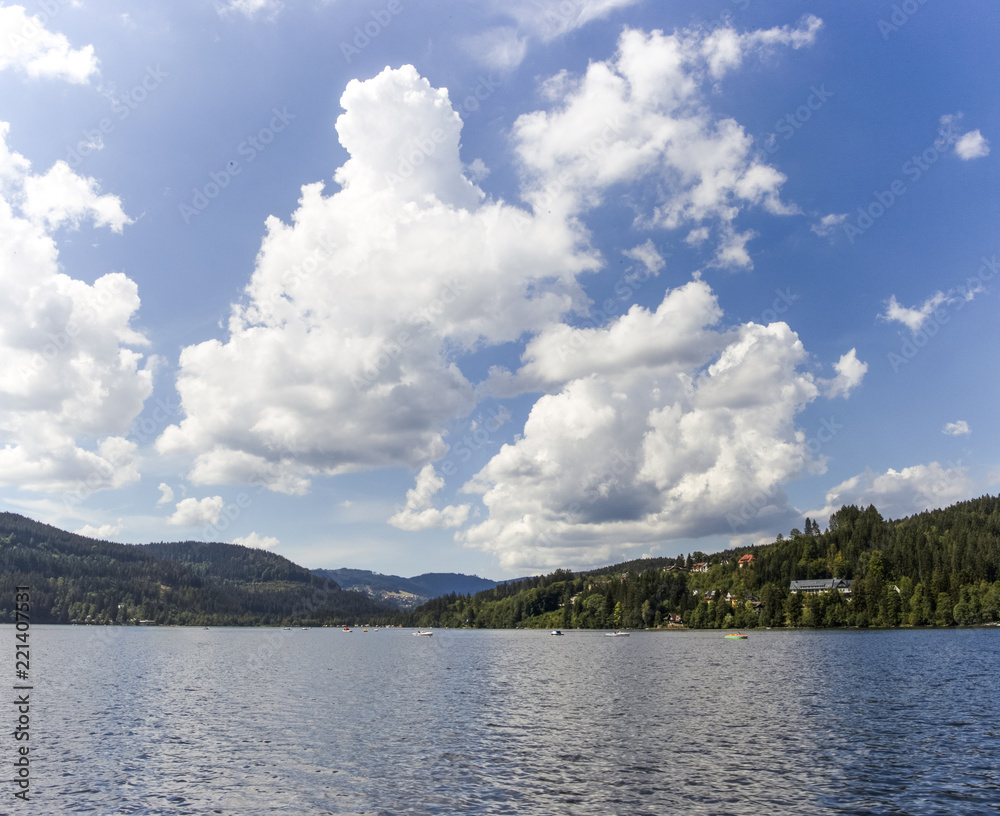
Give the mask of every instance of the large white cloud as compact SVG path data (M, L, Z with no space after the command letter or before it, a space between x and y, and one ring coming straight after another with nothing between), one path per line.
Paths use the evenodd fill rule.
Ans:
M657 195L638 221L671 229L685 227L696 231L700 239L707 236L706 221L718 230L717 266L746 267L752 265L746 246L754 232L737 230L734 223L742 207L760 205L773 214L790 214L799 211L779 198L785 175L753 158L751 139L735 120L716 117L707 106L705 85L737 67L745 56L779 44L798 47L812 42L821 24L816 17L807 17L798 28L785 27L741 34L728 27L713 31L653 32L626 30L619 39L617 55L611 61L592 61L583 77L572 77L564 71L543 84L543 92L558 101L552 110L521 115L515 123L513 133L525 175L526 197L538 211L559 211L569 216L596 205L611 186L655 177L659 183Z
M456 365L455 357L484 345L514 341L526 332L537 332L563 314L586 304L575 276L598 265L577 226L557 218L535 217L502 202L490 202L464 175L458 147L461 123L444 90L435 89L409 65L347 86L337 130L351 157L335 176L342 190L326 197L321 183L306 185L290 225L270 217L245 302L234 306L226 341L208 341L182 350L178 383L186 418L159 438L158 449L198 454L190 478L199 483L258 481L277 491L304 492L313 474L333 474L398 464L419 468L442 457L447 449L443 428L449 420L468 414L476 406L473 387Z
M59 79L78 84L86 84L98 71L98 64L92 44L74 50L65 35L48 31L44 20L37 16L29 14L22 5L0 5L0 70L11 69L33 78Z
M716 263L746 265L752 231L736 227L740 210L758 205L776 216L794 211L778 195L784 176L749 156L750 140L736 122L712 116L704 87L762 49L778 44L799 47L812 41L820 21L809 17L799 26L751 33L623 33L615 61L593 64L582 79L562 73L542 85L554 109L520 117L512 132L531 211L490 199L471 181L459 150L461 122L444 89L435 89L409 65L347 85L336 130L350 157L334 176L341 189L326 195L321 184L307 184L289 224L271 217L244 299L233 307L226 337L183 349L178 379L185 417L157 440L158 450L192 457L189 479L198 484L255 481L277 491L304 493L313 477L402 464L417 473L416 484L390 522L407 530L464 525L473 516L468 505L433 506L444 481L433 466L448 450L447 428L471 412L482 395L540 394L521 433L463 488L481 496L489 517L456 533L460 542L493 551L508 570L605 562L611 553L678 537L737 532L731 513L763 493L769 501L746 525L788 508L781 484L824 466L794 422L801 409L821 394L846 394L860 382L865 367L852 350L834 364L834 379L818 378L798 337L786 324L725 326L714 293L700 277L668 291L655 309L633 305L614 320L595 321L578 277L604 265L579 218L615 184L653 180L641 188L661 190L637 226L683 228L695 245L716 234ZM509 343L525 343L521 366L515 371L496 370L478 384L461 367L471 355ZM622 297L663 272L665 261L653 242L630 235L623 254L645 270L626 273Z
M886 518L899 518L930 509L948 506L967 497L972 487L972 482L965 467L959 464L950 463L943 465L935 461L926 465L921 464L897 470L890 468L884 473L876 473L870 468L832 488L827 494L825 508L809 512L814 517L827 517L845 505L856 505L863 508L872 503Z
M116 195L101 195L93 179L79 177L61 162L41 176L32 174L29 161L7 147L8 124L0 122L0 285L4 293L0 308L0 482L32 490L64 492L78 500L95 491L122 486L136 480L135 444L124 437L152 389L152 371L135 348L145 346L147 339L130 325L140 305L136 284L120 272L108 273L89 285L60 271L52 230L61 226L78 227L84 218L119 231L128 220Z
M637 306L605 328L584 330L560 325L540 335L526 348L524 365L515 375L494 374L505 389L559 388L536 401L520 439L503 447L463 490L481 494L490 518L458 534L461 542L496 553L503 568L514 571L599 563L666 539L735 532L734 513L752 497L770 496L759 515L737 519L738 526L759 522L763 515L789 509L780 485L804 473L822 471L825 462L812 456L805 434L795 426L796 415L828 385L804 369L809 359L799 339L784 322L766 326L750 323L731 329L720 326L722 314L708 284L697 280L668 292L654 313Z

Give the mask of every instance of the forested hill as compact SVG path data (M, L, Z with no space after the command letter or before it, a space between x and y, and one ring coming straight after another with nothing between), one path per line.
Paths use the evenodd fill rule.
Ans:
M39 623L133 623L140 620L163 624L234 625L316 624L327 622L353 622L359 618L375 619L389 610L361 593L344 591L332 580L315 575L278 554L232 544L187 542L128 545L86 538L10 513L0 513L0 598L12 600L15 586L30 586L32 620ZM0 621L12 621L13 604L6 601L0 604Z
M984 497L897 520L885 520L875 507L846 506L832 516L826 532L811 520L772 543L712 554L696 553L675 558L643 559L579 574L566 571L506 584L471 596L452 596L431 601L414 611L407 622L421 626L580 628L686 626L692 627L823 626L941 626L982 624L1000 619L1000 497ZM790 582L834 578L850 580L849 593L833 590L817 594L791 593Z

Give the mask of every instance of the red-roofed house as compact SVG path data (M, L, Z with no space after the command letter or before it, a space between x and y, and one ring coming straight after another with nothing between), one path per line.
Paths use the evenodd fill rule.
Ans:
M754 555L749 553L740 557L738 561L738 565L741 569L746 566L751 565L754 559Z

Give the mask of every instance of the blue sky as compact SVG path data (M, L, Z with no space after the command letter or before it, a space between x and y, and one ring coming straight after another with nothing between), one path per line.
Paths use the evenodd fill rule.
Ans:
M237 0L146 5L100 0L0 3L0 506L67 529L117 541L221 540L266 547L310 568L351 566L402 575L451 570L496 578L766 541L849 503L872 504L893 518L995 491L1000 478L996 417L998 204L997 6L993 3L673 2L590 0L479 2Z

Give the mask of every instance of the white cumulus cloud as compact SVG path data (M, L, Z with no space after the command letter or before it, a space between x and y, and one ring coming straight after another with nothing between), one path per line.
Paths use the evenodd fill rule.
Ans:
M833 234L842 223L848 218L848 214L829 214L822 217L819 222L810 227L811 231L822 237L827 237Z
M525 177L526 196L537 212L560 212L568 216L596 205L611 185L647 178L657 178L657 197L649 203L641 221L670 229L685 227L693 244L703 240L712 225L719 233L715 264L746 269L752 264L746 245L754 236L753 230L738 230L733 222L744 207L760 206L774 215L788 215L799 211L779 198L785 175L752 157L752 140L735 120L713 116L707 105L705 75L721 78L748 56L775 45L801 46L812 42L821 21L810 16L797 28L784 27L741 34L730 28L713 31L651 32L629 29L621 34L615 59L591 62L582 78L572 79L562 72L543 87L563 93L554 109L521 115L514 124L513 134Z
M231 543L247 547L267 550L275 548L280 543L278 538L270 536L262 536L256 532L252 532L248 535L243 537L238 537L233 539Z
M213 496L201 499L189 498L184 499L177 503L173 515L167 520L169 524L180 526L197 526L214 525L218 520L225 502L221 496Z
M134 443L124 438L152 390L152 371L137 348L149 343L130 323L140 307L137 285L121 272L109 272L90 285L62 271L52 230L63 224L78 225L84 218L119 231L128 221L116 196L98 193L94 181L77 176L61 161L43 176L32 175L29 161L7 147L8 124L0 122L0 286L5 294L0 301L0 422L0 482L38 491L61 491L77 502L98 490L123 486L138 479Z
M157 440L160 452L188 452L196 457L190 476L195 483L256 481L283 492L303 493L312 477L394 465L420 468L446 454L443 424L474 410L474 389L455 362L456 356L486 345L513 341L586 304L576 275L597 266L596 255L585 248L578 224L534 216L501 201L488 201L464 174L458 148L461 123L444 90L434 88L409 65L347 86L337 130L351 157L335 174L342 189L326 196L320 183L306 185L290 225L271 217L243 303L234 305L227 338L184 348L177 383L186 417Z
M834 366L837 376L833 379L825 382L827 396L831 397L842 396L847 397L853 389L860 384L868 369L868 364L858 359L856 349L852 348L849 352L843 355Z
M88 524L74 531L78 535L100 540L111 540L121 533L123 526L120 519L117 524L104 524L96 527Z
M445 528L458 527L466 521L470 510L470 505L449 506L439 509L433 507L433 496L444 487L445 482L436 472L433 465L427 464L417 475L415 487L407 492L405 506L387 520L390 524L401 529L415 531L436 528Z
M959 421L946 423L943 429L943 434L955 436L969 435L971 430L967 422L963 420L957 420Z
M978 129L966 133L959 138L955 144L955 150L957 155L964 160L970 160L983 157L989 155L989 143Z
M92 44L75 50L63 34L50 32L41 18L29 14L23 5L0 5L0 70L11 69L34 79L57 79L76 84L86 84L98 71L98 64Z
M260 17L274 20L284 7L284 3L279 0L230 0L224 3L216 1L216 9L220 16L225 16L229 14L240 14L249 19Z
M875 473L870 468L832 488L826 495L826 508L807 513L814 517L828 517L845 505L856 505L863 508L873 504L886 518L900 518L930 509L948 506L968 496L972 483L966 468L960 465L943 466L935 461L926 465L921 464L897 470L890 468L884 473Z
M668 292L654 313L637 306L606 327L593 329L558 326L541 333L526 349L521 370L513 374L495 373L495 384L510 393L543 389L549 392L535 403L520 438L502 448L462 490L481 495L490 517L456 535L463 543L495 553L504 568L513 571L602 563L662 540L731 532L734 512L754 496L771 497L756 519L738 519L739 526L789 509L781 485L803 473L823 471L824 462L811 456L805 434L794 425L797 414L820 394L820 384L804 367L808 357L798 337L783 323L721 328L722 313L708 285L698 279Z

